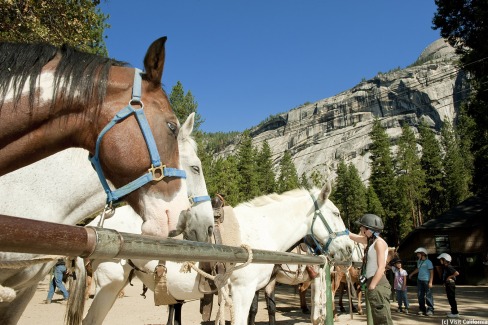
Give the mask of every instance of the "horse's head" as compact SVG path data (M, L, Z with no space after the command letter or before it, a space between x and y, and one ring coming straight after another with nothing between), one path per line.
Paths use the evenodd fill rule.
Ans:
M96 135L112 121L114 117L121 115L120 110L125 107L138 109L143 108L144 116L132 114L115 124L109 131L104 134L100 145L99 158L105 177L111 181L116 187L121 187L148 173L148 169L154 164L153 155L148 148L156 150L159 155L162 167L178 168L180 164L177 137L180 130L179 123L162 88L161 79L164 65L166 36L152 43L147 52L144 61L145 72L139 85L133 75L139 72L129 68L113 66L110 70L105 100L97 120ZM129 194L124 198L145 221L142 227L142 233L163 236L167 236L170 231L175 229L181 211L188 209L189 205L187 194L186 182L176 177L163 177L160 170L156 170L154 177L149 176L150 182ZM142 132L146 118L154 140L151 140L147 133ZM140 91L140 100L134 100ZM94 151L93 147L90 152Z
M328 254L338 261L351 261L353 249L353 242L346 233L346 228L338 209L328 198L331 192L331 185L327 182L322 189L312 192L314 199L315 211L312 212L313 216L312 224L310 230L312 237L321 245L323 253Z
M194 113L191 113L181 128L178 137L181 167L186 173L186 181L188 188L188 194L191 204L191 208L181 213L176 230L171 232L169 236L176 236L183 232L184 239L199 241L207 241L208 237L212 235L214 222L213 212L204 177L201 162L197 155L197 146L191 135L194 123Z

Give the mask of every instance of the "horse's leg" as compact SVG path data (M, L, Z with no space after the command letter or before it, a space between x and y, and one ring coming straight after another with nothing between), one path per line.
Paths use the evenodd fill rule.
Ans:
M250 325L254 325L255 323L255 318L257 314L258 310L258 305L259 291L260 290L256 291L251 304L249 311L247 324Z
M276 282L276 278L273 277L269 284L265 287L265 298L268 310L269 321L269 325L274 325L276 320L275 318L276 312L275 291Z
M173 305L174 307L174 325L181 325L181 314L182 306L184 301L178 301L178 303Z
M175 309L175 305L169 305L168 308L168 317L167 324L165 325L174 325Z
M253 299L255 295L255 289L257 287L256 283L250 283L248 282L243 284L239 283L232 283L231 290L231 294L233 301L234 306L235 324L238 325L243 325L247 324L250 309ZM225 303L223 300L221 303Z
M300 284L299 283L298 290L299 290L300 302L301 309L304 314L310 314L310 310L308 307L306 299L306 293L309 286L310 286L311 282L305 282Z
M119 292L124 288L127 283L128 275L129 271L126 272L121 264L117 262L102 262L94 272L94 276L97 288L95 296L86 316L83 320L83 324L93 325L102 324L106 316L112 307L116 300Z
M213 305L214 294L205 294L203 298L200 301L200 312L202 315L202 321L210 321Z

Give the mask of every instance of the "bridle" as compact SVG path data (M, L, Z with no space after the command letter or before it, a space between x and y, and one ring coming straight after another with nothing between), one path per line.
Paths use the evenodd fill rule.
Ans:
M142 70L135 69L133 89L132 90L132 97L128 105L118 112L112 120L106 125L97 138L95 152L93 156L89 155L89 159L97 173L101 183L107 195L106 203L109 207L114 202L118 201L128 194L153 181L160 181L165 177L173 177L186 178L186 174L184 170L173 168L169 168L162 164L157 148L155 140L144 112L144 106L141 99L142 79ZM105 177L100 162L99 153L101 141L103 137L113 126L129 117L130 115L134 115L137 120L149 151L151 161L151 165L148 172L131 182L118 189L111 190ZM142 106L139 108L133 108L134 104Z
M330 245L334 239L340 236L347 236L348 234L347 230L335 232L332 230L322 213L316 199L312 193L310 193L314 204L315 210L311 227L311 236L317 248L321 254L328 254ZM326 243L322 246L316 238L313 232L314 224L317 219L318 216L329 233L329 237Z

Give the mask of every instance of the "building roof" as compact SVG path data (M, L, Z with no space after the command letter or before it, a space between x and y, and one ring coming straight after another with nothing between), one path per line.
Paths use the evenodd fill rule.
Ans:
M440 216L435 219L431 219L416 229L437 229L460 228L470 228L479 226L488 222L488 218L486 216L488 212L488 197L484 196L472 196L453 208L452 208Z

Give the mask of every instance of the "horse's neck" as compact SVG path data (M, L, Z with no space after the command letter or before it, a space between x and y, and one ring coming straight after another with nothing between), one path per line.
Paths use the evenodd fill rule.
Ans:
M245 205L240 205L235 208L235 213L240 225L242 240L244 244L249 244L253 247L259 247L263 249L274 249L280 251L285 251L306 235L309 229L311 220L304 215L309 212L313 204L311 197L302 196L297 198L290 197L285 200L261 206L250 207Z
M75 224L79 222L85 217L103 208L105 201L105 196L95 172L90 165L87 158L88 152L85 150L72 148L8 174L0 178L0 212L3 214L39 220L68 224Z

